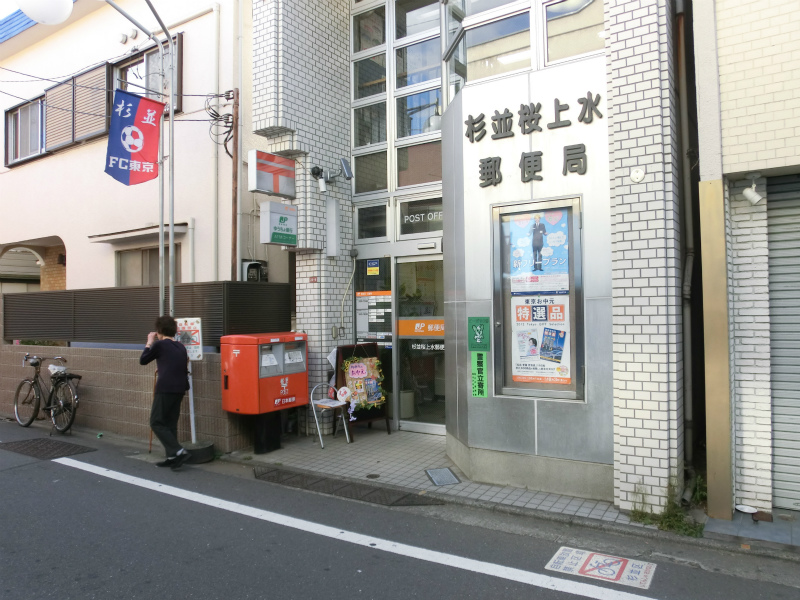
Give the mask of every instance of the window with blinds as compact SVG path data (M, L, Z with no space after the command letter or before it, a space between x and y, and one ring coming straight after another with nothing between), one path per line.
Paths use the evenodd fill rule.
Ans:
M43 102L41 98L10 109L6 113L6 148L5 161L6 167L19 161L38 156L43 152L43 143L42 118Z
M50 151L107 133L109 124L110 82L110 68L108 64L104 64L87 71L49 89L45 93L45 150Z

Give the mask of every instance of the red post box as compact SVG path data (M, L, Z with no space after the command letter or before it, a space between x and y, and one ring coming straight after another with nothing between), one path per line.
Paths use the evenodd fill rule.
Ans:
M221 344L222 408L229 412L252 415L265 413L308 404L308 370L307 335L303 333L282 332L275 333L222 336Z

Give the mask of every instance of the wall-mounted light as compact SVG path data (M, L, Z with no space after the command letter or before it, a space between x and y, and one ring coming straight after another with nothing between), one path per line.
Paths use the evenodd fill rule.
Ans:
M57 25L62 23L68 19L71 15L73 7L73 0L16 0L17 7L27 16L31 19L41 24L50 25Z
M60 265L66 266L66 255L64 254L58 254L57 260L57 264Z
M756 190L756 179L760 177L760 173L751 173L747 175L747 178L752 180L752 186L745 189L742 193L744 197L750 204L754 206L760 202L763 198Z

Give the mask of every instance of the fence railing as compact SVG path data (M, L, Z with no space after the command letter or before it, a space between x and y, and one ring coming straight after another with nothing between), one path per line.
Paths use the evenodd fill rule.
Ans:
M152 328L158 313L158 287L129 287L3 294L3 338L7 340L43 340L109 343L141 343ZM175 285L175 317L202 317L204 346L219 346L220 336L232 334L287 331L291 328L290 283L232 282L225 281Z

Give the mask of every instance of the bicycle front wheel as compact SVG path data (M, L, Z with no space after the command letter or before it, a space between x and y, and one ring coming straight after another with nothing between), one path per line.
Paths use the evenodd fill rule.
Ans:
M71 385L67 381L63 381L56 384L53 396L54 396L53 403L50 413L52 422L56 430L62 433L66 432L71 426L74 420L77 406L77 397Z
M36 387L31 380L26 379L20 382L16 389L14 399L14 407L15 417L20 426L26 427L30 425L39 413L40 401L40 396Z

